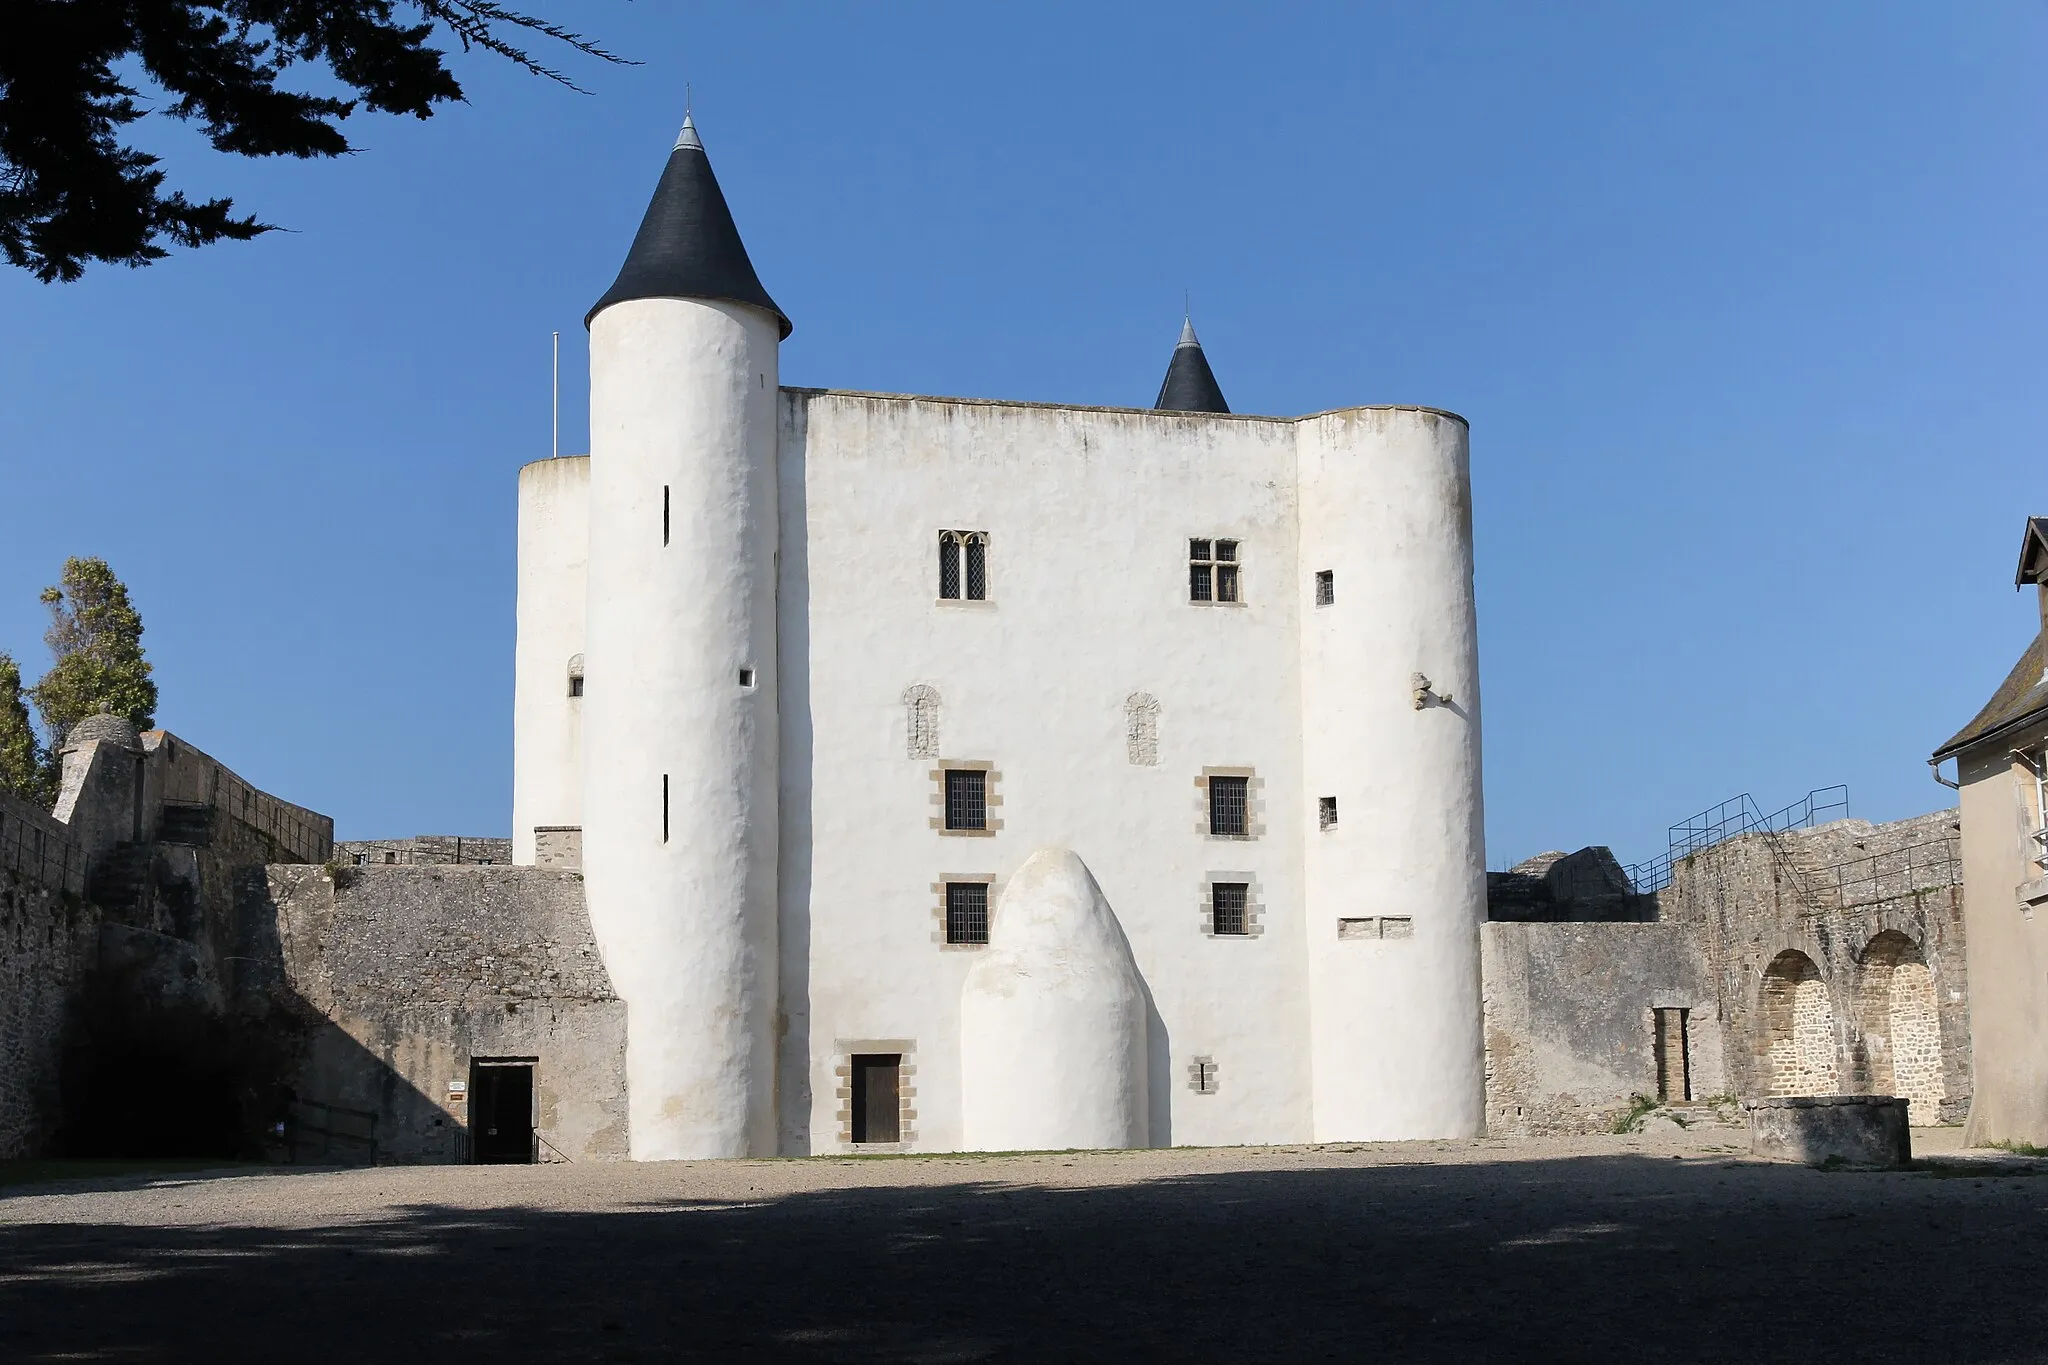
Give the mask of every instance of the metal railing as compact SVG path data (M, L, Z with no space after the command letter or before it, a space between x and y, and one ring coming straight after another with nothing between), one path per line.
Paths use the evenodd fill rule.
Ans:
M1958 843L1953 839L1937 839L1869 855L1817 869L1810 875L1816 891L1837 909L1865 905L1962 886L1962 867Z
M1848 816L1847 787L1840 784L1811 791L1801 800L1768 814L1762 813L1754 798L1746 793L1724 801L1668 828L1667 851L1656 859L1623 867L1638 895L1660 891L1670 883L1674 866L1688 857L1743 835L1758 833L1774 834L1810 827Z
M82 850L60 825L21 801L0 799L0 866L36 883L76 894L84 894L86 868Z

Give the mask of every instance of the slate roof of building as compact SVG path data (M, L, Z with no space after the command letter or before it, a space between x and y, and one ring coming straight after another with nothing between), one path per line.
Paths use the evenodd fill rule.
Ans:
M2031 642L2002 684L1973 720L1936 751L1934 759L1938 761L2010 728L2014 728L2048 711L2048 649L2048 632L2043 632Z
M627 300L657 298L720 300L762 308L775 316L785 339L793 326L761 285L691 118L687 116L617 279L585 316L586 327L603 308Z
M1182 334L1175 348L1158 397L1154 406L1155 410L1228 414L1230 410L1189 319L1185 322Z

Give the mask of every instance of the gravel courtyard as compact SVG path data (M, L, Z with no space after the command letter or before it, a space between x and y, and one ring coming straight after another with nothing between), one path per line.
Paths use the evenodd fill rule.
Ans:
M1826 1172L1749 1162L1738 1130L1697 1130L1676 1136L1016 1156L296 1171L116 1178L0 1187L0 1358L9 1361L424 1361L743 1360L931 1362L1109 1360L2048 1361L2042 1263L2048 1232L2047 1161L1955 1152L1953 1131L1915 1133L1923 1168L1901 1173Z

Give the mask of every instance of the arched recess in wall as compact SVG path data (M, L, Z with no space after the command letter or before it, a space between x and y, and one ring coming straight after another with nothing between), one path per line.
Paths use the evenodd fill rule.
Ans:
M1150 693L1136 692L1128 697L1125 702L1127 754L1130 764L1142 766L1155 766L1159 763L1158 746L1158 732L1160 704Z
M584 695L585 685L584 679L585 667L585 655L580 652L570 657L567 667L567 694L572 697L580 697Z
M1838 1093L1834 1008L1825 982L1811 958L1795 949L1779 953L1763 974L1759 1014L1769 1095L1826 1095Z
M1874 937L1862 955L1858 990L1860 1021L1869 1060L1869 1081L1872 1092L1902 1097L1909 1101L1909 1122L1917 1127L1937 1123L1940 1104L1945 1097L1940 1028L1934 984L1921 946L1901 931L1887 930Z
M907 688L901 696L906 710L906 745L908 758L937 758L939 754L939 737L941 702L940 695L934 687L926 684L916 684Z

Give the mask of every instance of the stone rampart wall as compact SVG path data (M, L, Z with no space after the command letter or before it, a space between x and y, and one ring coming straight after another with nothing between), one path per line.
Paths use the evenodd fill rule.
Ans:
M334 846L334 860L344 865L509 865L512 861L512 840L504 838L434 835L422 835L404 839L339 841Z
M250 923L269 926L275 947L249 955L275 964L268 979L244 978L242 992L294 1013L314 1030L294 1087L301 1102L375 1117L377 1160L408 1162L463 1160L466 1152L464 1084L476 1059L522 1059L534 1063L541 1159L608 1159L626 1156L625 1006L613 990L590 929L579 874L535 867L371 866L269 867Z
M71 890L42 883L5 866L0 869L0 1159L38 1155L45 1150L61 1121L59 1070L73 1021L73 1012L82 978L94 963L99 915ZM11 825L19 814L10 804L4 813Z

